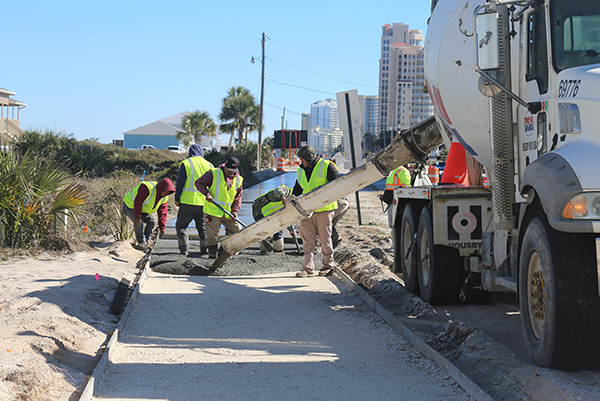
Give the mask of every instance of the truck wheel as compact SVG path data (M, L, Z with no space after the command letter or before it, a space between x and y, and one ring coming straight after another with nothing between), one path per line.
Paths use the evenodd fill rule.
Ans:
M539 216L532 220L525 233L520 257L519 276L519 297L522 323L526 343L534 364L539 366L571 371L584 369L595 370L600 367L600 298L598 294L598 281L596 263L596 250L594 236L586 234L570 234L556 231L549 224L546 216Z
M418 234L418 273L421 299L433 305L448 304L454 303L457 291L458 277L459 253L457 249L440 245L434 245L433 238L433 228L430 207L424 207L420 216L417 236Z
M394 228L396 242L393 247L395 252L394 259L396 272L402 272L405 286L409 291L415 294L419 294L419 289L417 267L417 231L421 207L415 203L410 203L404 209L400 225Z

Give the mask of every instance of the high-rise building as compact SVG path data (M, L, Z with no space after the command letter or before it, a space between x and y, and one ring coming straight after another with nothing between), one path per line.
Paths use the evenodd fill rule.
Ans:
M339 121L338 117L337 102L333 99L329 98L325 100L321 100L311 104L311 111L310 115L311 121L311 129L317 125L324 129L339 129Z
M362 117L363 128L362 130L363 134L370 133L376 135L379 133L378 122L378 103L378 96L374 95L359 95L359 101Z
M433 115L433 106L428 95L425 91L424 64L424 53L422 45L424 37L421 30L410 30L408 26L399 22L392 25L387 24L382 27L381 52L379 79L379 131L400 130L407 128Z
M310 132L311 124L310 125L311 120L311 116L310 113L302 113L301 120L301 130L305 130L309 132Z
M343 136L343 132L339 129L321 129L318 125L313 127L308 136L308 144L314 148L318 154L329 156L333 155L338 147L342 144Z

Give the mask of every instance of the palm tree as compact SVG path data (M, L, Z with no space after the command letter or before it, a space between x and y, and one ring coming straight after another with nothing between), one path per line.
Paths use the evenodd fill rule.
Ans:
M201 143L201 136L215 136L216 132L216 125L214 121L210 116L208 112L197 110L191 113L187 113L183 116L181 125L185 132L178 132L176 136L176 140L183 141L184 145L189 147L192 141L195 143Z
M246 135L246 141L248 132L251 132L257 128L259 119L260 110L254 97L249 90L241 86L233 86L228 90L227 95L222 101L222 108L219 116L219 120L226 123L220 125L222 132L231 133L229 147L231 149L234 135L237 131L238 137L240 144L244 139L244 135Z

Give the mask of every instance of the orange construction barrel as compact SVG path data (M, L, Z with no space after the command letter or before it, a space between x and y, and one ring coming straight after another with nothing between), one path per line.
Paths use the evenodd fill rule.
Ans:
M490 186L488 178L486 173L483 173L482 175L483 187L485 188L489 188Z
M285 171L285 167L284 169L285 163L285 159L283 157L279 157L277 161L277 171Z
M438 184L439 182L439 168L433 165L430 165L428 168L428 177L432 184Z

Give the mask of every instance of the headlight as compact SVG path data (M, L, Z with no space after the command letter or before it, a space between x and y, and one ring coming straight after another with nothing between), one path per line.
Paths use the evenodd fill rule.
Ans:
M561 214L564 219L582 219L593 220L600 219L600 193L593 192L575 195L564 206Z
M561 134L581 134L581 120L579 108L576 104L568 103L558 103L559 115L559 120L560 130Z

